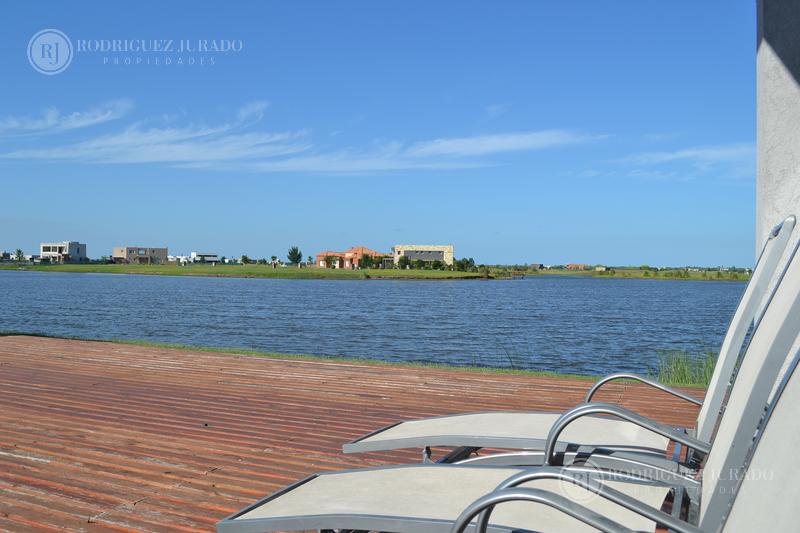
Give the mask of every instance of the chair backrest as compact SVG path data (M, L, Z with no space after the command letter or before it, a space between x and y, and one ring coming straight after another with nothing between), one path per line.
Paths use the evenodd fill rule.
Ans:
M709 522L716 523L722 514L738 482L730 474L741 469L744 464L754 436L761 420L780 372L791 352L793 344L800 333L800 255L796 245L790 260L755 330L730 391L729 397L703 468L700 507L700 524L702 528Z
M738 475L739 481L720 520L713 529L718 531L721 524L723 533L750 533L754 531L797 531L800 520L795 506L798 482L800 478L800 463L796 456L800 447L800 420L797 415L797 406L800 402L800 371L797 367L800 360L800 352L797 352L775 396L742 470Z
M754 269L750 280L732 319L722 345L696 424L696 437L708 443L711 439L727 390L733 375L747 334L752 324L760 321L759 309L763 312L765 295L770 286L780 259L782 257L796 224L795 216L789 216L772 230L764 246Z

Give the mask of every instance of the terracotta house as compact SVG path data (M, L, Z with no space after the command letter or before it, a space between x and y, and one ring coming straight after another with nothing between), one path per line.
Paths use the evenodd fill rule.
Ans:
M326 258L330 257L334 257L333 268L347 268L345 269L360 268L362 260L365 255L369 255L378 260L383 257L391 255L389 254L380 252L361 246L357 246L341 252L331 251L320 252L316 256L316 263L318 267L326 268L328 264Z
M571 263L566 265L566 269L569 270L576 270L574 271L583 270L587 270L590 266L586 264L577 264Z

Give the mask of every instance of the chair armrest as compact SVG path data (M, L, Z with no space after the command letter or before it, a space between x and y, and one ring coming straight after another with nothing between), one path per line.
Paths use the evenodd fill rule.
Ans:
M628 373L619 373L606 376L595 383L587 393L584 400L586 403L590 402L595 393L604 385L612 381L624 379L637 381L644 384L648 385L661 391L691 403L697 406L702 406L703 402L691 396L655 381L636 374Z
M619 406L602 403L590 403L580 405L566 412L558 418L549 431L545 447L545 464L549 465L553 457L556 444L560 435L567 426L576 420L585 416L597 414L604 414L625 420L706 454L711 450L710 444L690 436L684 432L672 427L660 423Z
M619 474L599 472L595 470L571 467L567 468L559 467L542 467L521 472L508 478L497 487L496 491L513 489L524 483L534 482L538 480L551 479L572 483L647 518L667 527L672 530L677 531L687 523L671 515L645 504L634 498L602 483L597 477L606 477L614 479L653 485L665 485L662 483L628 474ZM482 527L488 526L492 507L487 507L478 519L476 531L483 531Z
M538 503L550 506L589 525L594 528L607 533L634 533L632 529L627 528L596 512L580 505L565 497L542 489L527 489L516 488L495 491L480 498L467 507L457 519L451 529L451 533L462 533L476 515L501 503L512 501L526 501ZM486 524L475 528L475 533L486 533ZM530 517L535 523L535 514Z
M508 484L522 483L525 474L535 474L535 472L524 472L509 479L496 490L473 502L458 518L451 529L451 533L462 533L471 520L480 514L475 529L476 533L485 533L491 513L495 505L510 501L529 501L547 505L607 533L628 533L632 530L563 496L542 489L511 487L501 488ZM572 476L562 470L561 472L551 472L551 478L559 479L576 484L635 513L667 527L677 533L703 533L701 529L661 511L653 508L617 490L592 480Z

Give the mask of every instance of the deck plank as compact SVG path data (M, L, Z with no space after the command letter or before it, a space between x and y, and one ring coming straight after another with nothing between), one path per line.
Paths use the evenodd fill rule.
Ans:
M419 460L418 450L348 456L341 454L342 443L398 420L471 411L512 410L563 410L580 402L590 382L518 375L472 373L447 369L397 367L329 361L278 360L247 356L97 342L21 336L0 336L0 531L210 531L219 519L262 496L312 472ZM617 402L672 425L690 425L697 412L676 398L658 397L640 385L614 384L596 399Z

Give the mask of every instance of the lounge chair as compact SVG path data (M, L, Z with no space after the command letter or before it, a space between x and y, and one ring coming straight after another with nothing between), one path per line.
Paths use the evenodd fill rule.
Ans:
M502 503L490 516L490 532L550 531L653 531L657 524L688 533L714 531L726 514L741 474L748 466L748 452L760 427L766 441L765 427L782 429L777 435L790 443L770 444L752 465L762 468L788 465L794 473L800 473L793 458L800 443L800 434L791 413L800 393L796 369L798 354L787 372L791 390L779 412L775 406L781 390L774 392L782 368L800 337L800 255L795 253L757 328L741 366L703 465L697 485L689 490L629 474L574 466L568 467L523 468L459 465L428 465L396 466L313 475L217 523L219 533L248 533L286 530L335 529L428 533L445 532L470 520L482 507ZM572 415L565 412L545 446L551 450ZM763 424L765 405L792 423ZM505 499L530 499L547 505L533 509L524 502L503 503ZM668 495L673 499L673 514L658 511ZM688 523L679 518L684 502L689 506ZM779 474L784 490L796 479ZM609 406L611 416L620 416L619 407ZM771 453L777 445L783 453Z
M430 447L452 447L457 448L439 462L452 463L468 460L511 465L541 465L547 434L561 414L554 412L486 412L453 415L402 422L385 427L343 445L344 453L355 453L419 447L423 449L424 463L430 460ZM774 287L775 273L796 225L795 216L789 216L772 230L758 260L750 281L737 308L724 339L708 390L702 402L688 395L644 377L627 373L610 375L597 382L586 395L585 402L591 401L595 393L607 383L620 379L635 380L700 407L695 429L686 431L686 436L708 444L715 425L750 326L760 322L768 290ZM670 441L676 441L675 458L681 453L681 444L692 447L691 442L677 437L675 433L656 432L642 427L643 418L634 423L626 420L609 420L594 416L585 417L562 433L562 441L557 446L558 450L584 453L586 449L599 448L618 451L618 456L647 455L655 462L664 457ZM486 447L529 451L523 453L501 454L468 459L475 451Z
M800 402L800 350L792 359L786 372L771 398L765 414L753 438L747 440L745 433L737 437L740 448L749 445L742 461L740 452L728 454L705 466L704 474L712 479L697 506L695 524L667 522L673 515L661 517L640 502L633 501L606 484L562 470L549 474L543 471L539 477L568 481L621 506L666 525L676 533L731 533L761 531L797 532L800 521L793 503L800 477L800 462L792 459L800 446L800 426L795 408ZM541 488L520 488L521 484L536 480L536 471L529 471L508 479L493 492L479 499L461 513L450 533L462 533L478 517L475 529L482 533L491 521L494 507L507 502L530 502L541 503L608 532L628 531L623 524L616 523L606 515L598 515L578 502ZM539 525L535 520L529 520L529 525ZM712 482L718 473L720 482Z

